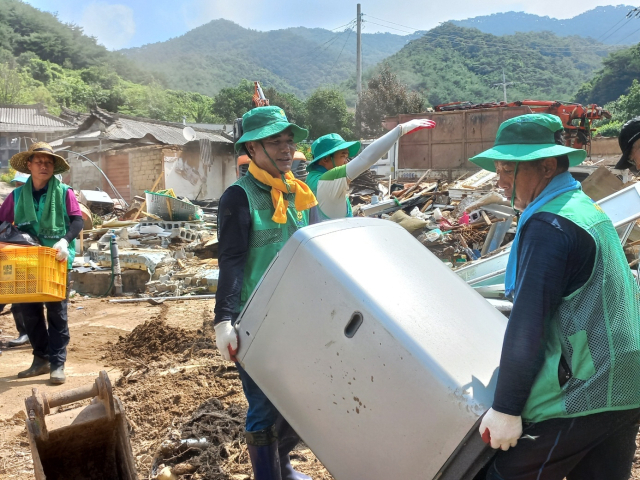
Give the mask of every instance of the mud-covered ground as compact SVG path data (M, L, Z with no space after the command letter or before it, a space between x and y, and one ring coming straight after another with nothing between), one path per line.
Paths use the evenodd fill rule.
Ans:
M91 383L101 368L107 370L116 394L125 406L133 452L140 480L152 478L165 467L169 467L181 479L190 480L221 479L240 480L253 478L243 433L246 404L238 374L233 364L224 361L218 354L212 332L205 330L205 320L211 320L213 301L169 302L156 307L146 304L116 305L95 299L77 299L70 310L71 341L67 366L68 383L60 387L47 386L47 376L17 381L14 375L31 361L30 348L4 350L0 362L0 478L33 479L33 464L24 425L24 400L33 385L46 392L53 392ZM332 478L307 447L301 444L292 454L292 466L318 480L328 480ZM10 339L14 332L10 315L0 315L3 340Z

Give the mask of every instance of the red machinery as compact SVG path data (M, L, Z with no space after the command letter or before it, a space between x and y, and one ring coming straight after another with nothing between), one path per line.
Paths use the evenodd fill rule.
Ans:
M563 123L565 132L564 139L567 146L589 150L591 139L591 121L607 118L611 118L611 113L594 104L585 107L580 104L554 101L524 100L509 103L501 102L495 102L480 104L474 104L470 102L457 102L439 105L433 108L437 112L493 108L518 107L525 106L529 107L532 113L546 113L553 114L559 117Z
M269 106L269 100L266 98L258 81L254 81L254 94L252 100L256 107Z

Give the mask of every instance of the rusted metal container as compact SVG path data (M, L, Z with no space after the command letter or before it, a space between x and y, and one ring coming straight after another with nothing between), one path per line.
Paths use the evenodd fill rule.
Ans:
M36 480L68 480L73 479L96 480L138 480L135 464L131 448L125 411L121 402L113 393L106 371L101 371L94 384L53 394L41 393L35 387L31 396L25 399L28 437L34 462L34 472ZM51 414L51 409L93 397L90 405Z

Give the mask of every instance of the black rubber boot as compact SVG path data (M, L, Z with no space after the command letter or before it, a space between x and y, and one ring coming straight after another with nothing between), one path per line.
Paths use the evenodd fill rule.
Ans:
M57 385L64 384L66 380L66 377L64 371L64 365L59 365L55 366L51 366L50 379L51 384Z
M295 431L281 415L279 415L275 425L278 438L278 447L281 472L281 476L282 480L312 480L311 477L304 474L293 469L290 460L289 454L297 445L300 441L300 438Z
M278 451L278 441L275 432L274 425L270 428L254 432L245 432L248 450L251 461L254 474L254 480L281 480L280 465Z
M8 344L9 347L15 347L23 345L28 343L29 341L29 337L25 334L21 334L23 335L20 335L16 338L9 341Z
M18 373L18 378L27 378L35 376L46 374L50 372L50 367L49 360L38 356L34 356L32 364L27 370L22 371Z

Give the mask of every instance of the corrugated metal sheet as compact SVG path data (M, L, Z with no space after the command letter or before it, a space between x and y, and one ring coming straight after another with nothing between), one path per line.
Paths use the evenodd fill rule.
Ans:
M188 143L183 134L183 126L179 124L174 125L157 123L152 123L120 117L106 129L105 134L106 138L117 141L125 140L138 139L142 138L146 136L150 136L162 143L176 145L183 145ZM200 131L196 130L196 140L205 139L215 143L232 143L231 141L220 135L210 132Z
M7 105L5 106L0 106L0 128L3 131L25 131L25 127L32 127L27 129L29 131L51 131L72 129L73 125L59 118L49 114L44 111L43 107L36 105L20 106L22 105Z

